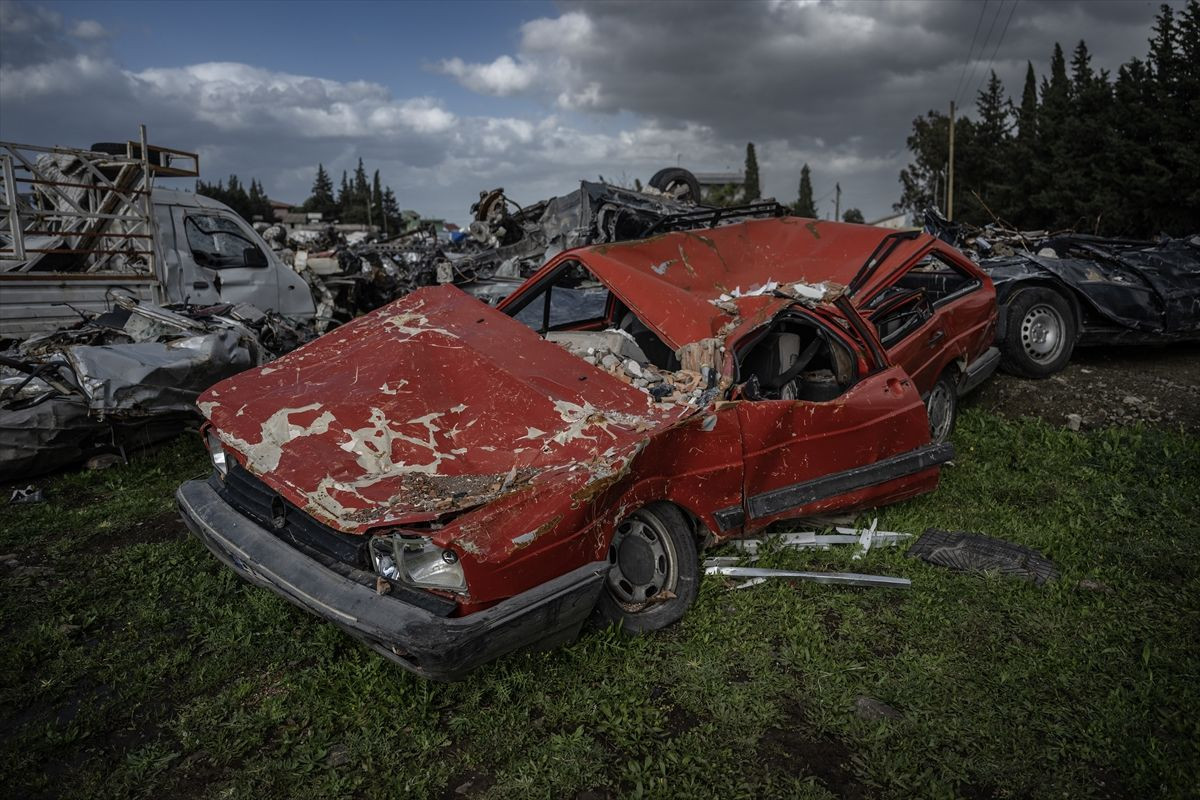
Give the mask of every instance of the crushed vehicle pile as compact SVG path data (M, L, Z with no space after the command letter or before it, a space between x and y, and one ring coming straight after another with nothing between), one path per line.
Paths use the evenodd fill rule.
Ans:
M1070 232L1018 231L991 225L984 228L951 224L935 212L926 212L926 230L972 254L995 283L1000 308L998 338L1006 371L1026 377L1042 379L1065 368L1076 346L1151 344L1200 340L1200 234L1184 238L1147 241L1098 237Z
M282 317L245 305L172 310L117 297L112 310L67 329L32 337L0 354L0 481L37 475L99 456L150 445L176 435L185 426L195 424L195 400L210 385L287 351L313 336Z
M400 234L382 239L364 233L356 239L336 233L330 225L320 231L285 231L280 225L267 229L263 235L281 257L305 277L318 301L318 317L342 322L372 310L419 287L451 283L491 305L500 301L550 258L564 250L587 245L635 240L659 232L709 225L714 215L726 223L750 217L780 216L785 210L771 199L720 210L696 204L700 189L689 171L669 168L655 175L647 188L638 191L603 182L581 181L577 190L526 206L515 204L501 188L484 191L470 209L472 220L466 232L447 233L421 223Z
M495 308L450 285L422 288L264 366L219 383L199 397L214 474L182 485L176 496L184 521L218 559L245 578L334 623L391 660L427 677L452 679L520 645L567 642L592 614L632 632L657 630L681 618L695 598L701 573L698 548L760 531L778 520L895 502L936 488L940 465L949 459L957 398L984 379L996 365L994 289L986 275L946 244L920 233L886 233L871 227L784 217L735 223L565 251L552 258Z

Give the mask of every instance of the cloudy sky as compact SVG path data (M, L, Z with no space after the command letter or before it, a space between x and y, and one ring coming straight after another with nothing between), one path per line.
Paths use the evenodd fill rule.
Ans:
M792 201L803 162L810 163L821 213L832 213L834 182L843 189L843 207L858 206L869 219L887 214L899 193L897 174L907 161L904 143L913 117L957 98L970 106L989 64L1018 95L1027 59L1043 74L1056 39L1068 50L1083 37L1098 67L1112 68L1144 52L1158 2L1035 0L854 2L837 0L561 3L205 2L0 2L0 140L77 146L136 137L138 122L147 123L153 143L200 152L203 177L258 177L272 197L298 203L308 195L317 161L338 177L361 157L393 188L402 206L461 222L480 189L504 186L515 200L526 203L571 190L578 179L603 176L626 184L677 163L699 172L740 170L747 140L756 143L765 194Z

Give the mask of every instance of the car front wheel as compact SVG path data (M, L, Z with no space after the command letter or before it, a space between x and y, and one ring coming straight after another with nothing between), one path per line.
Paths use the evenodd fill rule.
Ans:
M1002 365L1007 372L1026 378L1045 378L1062 370L1070 360L1077 334L1077 327L1070 303L1061 293L1049 288L1030 288L1020 292L1008 303L1008 318L1005 338L1002 344Z
M619 624L627 633L643 633L667 627L680 619L695 600L699 583L699 560L691 528L681 512L672 504L659 502L642 507L618 524L609 552L609 572L597 606L598 621L602 624Z

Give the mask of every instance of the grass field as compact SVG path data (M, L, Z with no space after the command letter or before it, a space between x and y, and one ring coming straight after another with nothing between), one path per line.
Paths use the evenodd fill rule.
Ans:
M957 574L904 557L902 549L876 550L854 563L848 553L776 553L766 565L870 572L911 577L911 591L839 588L777 582L732 592L721 579L706 578L694 608L681 624L655 637L632 639L610 630L590 631L568 649L510 656L453 685L434 684L409 675L269 593L241 583L183 531L172 510L171 493L182 480L208 472L205 456L190 437L121 469L70 474L46 482L47 503L0 506L0 553L4 554L0 663L0 778L5 796L211 798L334 797L936 797L1195 797L1200 774L1200 439L1151 429L1113 429L1078 435L1034 421L1010 422L974 408L963 414L955 440L959 455L936 493L880 512L881 528L917 532L932 527L987 533L1037 547L1056 561L1063 578L1043 589L1010 578ZM897 715L873 720L855 711L862 696L888 704Z

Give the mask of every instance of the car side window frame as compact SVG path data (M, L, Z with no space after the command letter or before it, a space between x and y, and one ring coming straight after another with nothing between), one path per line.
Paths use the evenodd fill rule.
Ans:
M863 306L869 314L868 319L875 328L883 345L888 348L919 332L935 316L938 309L982 288L983 283L978 277L963 269L938 248L932 248L917 257L915 261L898 271L896 279L880 289ZM966 279L964 286L932 302L923 288L911 289L899 286L900 281L911 272L917 269L932 258L954 273ZM878 317L886 312L893 304L903 304L902 299L919 293L930 311L920 323L910 328L902 335L890 334L885 337L879 327Z
M534 284L529 287L525 295L503 309L503 313L524 324L529 325L528 321L520 318L522 313L530 306L541 300L542 308L541 321L535 332L543 336L554 330L570 329L569 327L591 322L607 321L611 316L614 305L615 297L611 290L594 276L580 260L572 259L563 262ZM551 325L551 308L553 300L553 291L557 286L557 281L572 268L576 266L580 267L591 276L606 293L603 310L600 315L562 322Z
M201 267L215 270L236 269L240 268L251 269L262 269L268 267L270 262L260 245L251 239L233 218L217 213L207 213L203 211L190 211L184 214L183 227L183 237L194 262ZM234 237L245 242L240 263L232 264L212 264L206 254L203 261L196 256L198 252L193 243L191 232L193 228L200 236L208 236L215 241L215 237L222 234ZM205 230L196 220L200 218L219 220L229 226L213 231ZM254 248L261 258L260 263L247 263L244 252L248 248Z

